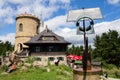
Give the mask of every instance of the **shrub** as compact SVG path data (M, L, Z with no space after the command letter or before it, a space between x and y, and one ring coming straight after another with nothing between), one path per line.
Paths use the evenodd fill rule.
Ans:
M116 68L116 66L112 64L107 64L106 62L102 62L102 66L106 69L110 69L108 70L115 68Z
M4 71L8 70L8 66L4 65L2 66L1 67L1 71Z
M67 70L65 71L71 71L73 70L69 67L65 65L60 65L59 68L60 69L63 71Z
M92 60L94 62L101 62L102 58L100 57L98 57Z
M120 71L116 71L115 74L116 77L119 78L120 78Z
M35 57L29 57L24 61L27 63L33 63L35 61Z
M50 66L51 66L49 59L47 65Z
M67 71L63 71L59 69L56 71L57 76L58 75L62 75L67 76L71 76L71 74Z

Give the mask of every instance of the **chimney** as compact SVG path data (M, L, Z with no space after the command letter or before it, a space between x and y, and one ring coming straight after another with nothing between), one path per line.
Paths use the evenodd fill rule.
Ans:
M45 28L46 32L48 32L48 28L46 24L46 30Z

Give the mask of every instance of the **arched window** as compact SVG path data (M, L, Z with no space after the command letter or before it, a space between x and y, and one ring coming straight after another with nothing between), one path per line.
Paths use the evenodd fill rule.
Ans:
M19 31L23 31L23 24L21 22L19 25Z

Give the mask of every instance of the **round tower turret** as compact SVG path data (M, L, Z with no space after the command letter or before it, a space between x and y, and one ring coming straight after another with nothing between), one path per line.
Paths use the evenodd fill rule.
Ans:
M40 19L37 17L31 14L30 14L24 13L26 14L21 14L16 17L16 30L15 45L15 49L16 51L19 47L20 50L21 46L23 48L27 48L27 46L23 45L25 44L22 44L30 40L31 38L32 37L38 34L39 34L40 30Z

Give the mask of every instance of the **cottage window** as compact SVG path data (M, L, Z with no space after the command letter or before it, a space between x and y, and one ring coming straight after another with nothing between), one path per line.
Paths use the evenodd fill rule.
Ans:
M47 41L55 41L56 40L55 37L51 36L44 36L43 35L42 40Z
M58 60L64 61L64 57L57 57Z
M54 47L53 46L49 46L49 52L53 52L54 51Z
M19 25L19 31L23 31L23 24L21 22Z
M42 58L38 57L37 56L36 61L42 61Z
M50 61L54 61L55 58L53 57L49 57L48 60Z
M35 49L36 52L40 52L40 47L38 45Z

